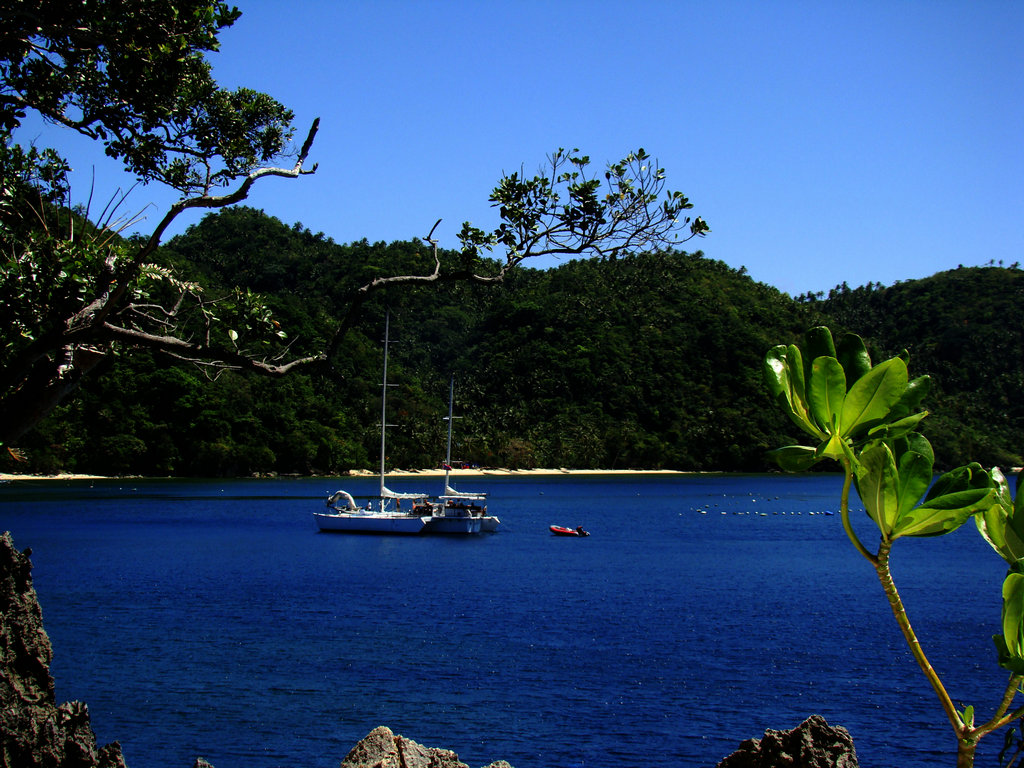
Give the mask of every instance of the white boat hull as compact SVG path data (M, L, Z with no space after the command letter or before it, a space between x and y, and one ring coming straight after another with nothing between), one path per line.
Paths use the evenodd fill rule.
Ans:
M426 527L426 532L444 534L475 534L481 532L481 518L462 515L456 516L440 515L429 518Z
M316 526L322 531L333 532L416 535L424 532L429 518L398 513L348 512L336 512L332 513L314 513Z
M481 524L480 532L492 532L496 531L500 524L500 520L497 516L489 515L485 515L480 518Z

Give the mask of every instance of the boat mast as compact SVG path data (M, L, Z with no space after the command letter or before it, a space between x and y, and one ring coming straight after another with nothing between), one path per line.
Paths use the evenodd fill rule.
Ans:
M385 505L385 463L386 457L385 448L386 442L387 386L387 374L388 356L390 311L387 309L385 321L384 353L383 364L381 433L380 462L380 506L383 513Z
M448 424L447 444L445 466L445 480L444 493L448 494L450 472L451 470L451 451L453 424L453 406L454 384L454 376L452 375L450 379L450 387L449 408L447 420Z

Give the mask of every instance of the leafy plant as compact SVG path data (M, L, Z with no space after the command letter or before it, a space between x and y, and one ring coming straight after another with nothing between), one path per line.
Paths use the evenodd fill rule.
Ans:
M873 366L862 339L850 333L836 346L827 327L808 330L803 352L797 345L777 346L767 353L764 369L770 392L792 421L815 440L815 446L789 445L771 452L780 467L799 472L827 458L838 462L845 473L840 505L844 530L858 552L874 567L908 647L939 699L958 739L958 768L972 767L978 740L1024 715L1024 707L1009 711L1024 676L1024 500L1012 498L1005 478L997 468L988 473L976 462L947 472L933 483L934 455L928 440L916 430L927 413L919 408L931 382L925 377L909 380L905 358L895 357ZM973 705L957 710L938 675L929 662L909 620L888 566L892 547L897 538L937 536L957 529L973 515L983 536L1011 566L1003 585L1002 635L995 637L999 664L1012 673L1002 699L990 721L976 725ZM878 550L871 552L855 533L850 520L849 493L853 486L880 533Z

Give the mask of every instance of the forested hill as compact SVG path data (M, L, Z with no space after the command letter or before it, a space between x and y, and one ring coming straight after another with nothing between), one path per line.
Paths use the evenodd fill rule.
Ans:
M1024 443L1022 406L1024 274L1015 268L966 268L896 285L837 289L827 298L792 298L700 253L666 252L604 261L579 259L548 270L520 269L497 287L446 284L383 293L365 306L361 321L328 367L275 380L227 372L210 381L198 370L147 357L130 365L115 360L23 443L32 470L159 475L246 475L258 472L334 473L375 466L379 460L381 345L385 304L391 307L393 345L390 362L388 467L437 467L444 454L449 376L456 383L455 459L487 466L759 471L770 468L764 452L799 436L768 398L760 376L763 356L773 344L790 342L816 323L862 334L877 361L908 348L912 374L931 373L936 380L925 431L935 444L940 466L975 460L985 464L1020 465ZM161 250L163 259L199 271L211 294L235 285L264 293L298 353L318 349L350 291L374 275L430 271L430 249L421 242L336 244L329 239L244 207L208 216Z

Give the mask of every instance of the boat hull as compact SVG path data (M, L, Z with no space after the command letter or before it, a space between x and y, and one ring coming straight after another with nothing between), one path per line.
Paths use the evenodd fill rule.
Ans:
M465 516L436 516L428 519L425 532L443 534L475 534L481 532L481 518Z
M579 531L580 530L554 525L549 527L552 534L556 536L573 537L581 537L589 535L588 533Z
M414 515L347 512L334 513L315 513L314 517L318 530L326 532L413 535L423 533L426 528L428 518Z

